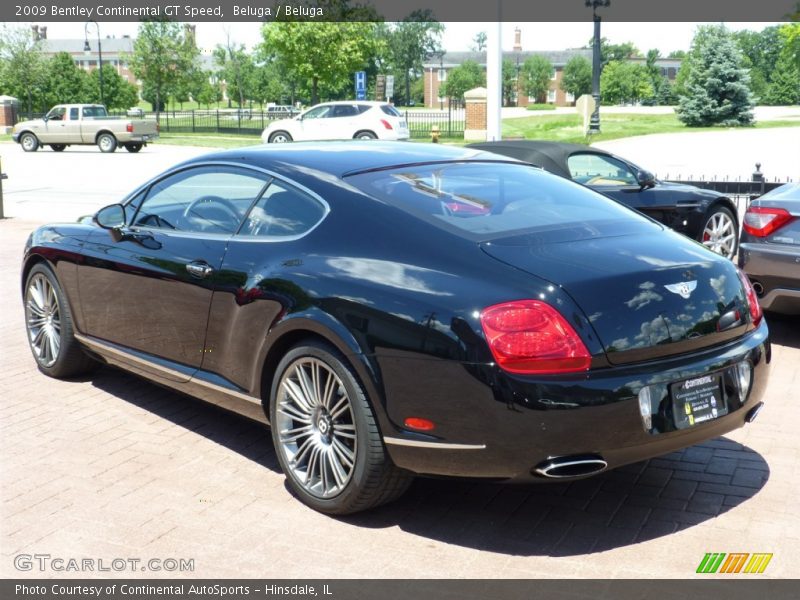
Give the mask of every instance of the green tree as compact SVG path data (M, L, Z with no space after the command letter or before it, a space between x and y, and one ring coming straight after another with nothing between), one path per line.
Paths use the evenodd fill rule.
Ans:
M220 102L223 96L220 84L210 72L198 71L197 79L192 93L193 97L198 104L205 105L207 109L213 104Z
M457 99L463 99L464 93L469 90L486 85L486 79L485 70L476 62L471 60L466 60L460 65L454 68L448 72L446 82L444 82L440 95L446 97Z
M592 72L591 63L587 59L579 55L575 55L569 60L564 67L560 84L562 90L573 95L576 99L582 95L591 93L592 83Z
M398 74L402 79L405 99L410 98L410 91L412 79L417 79L422 70L425 57L440 50L440 38L445 26L435 20L430 10L418 10L413 12L403 21L396 24L394 28L389 30L388 43L391 60Z
M475 52L483 52L486 50L487 38L487 32L481 31L474 36L472 41L471 50Z
M553 67L550 61L542 55L533 55L526 59L521 68L522 88L527 96L536 98L536 102L545 102L547 92L550 88L550 83L553 72Z
M601 37L600 43L601 65L601 69L611 62L622 61L637 56L639 52L635 45L631 42L626 42L622 44L612 44L606 37ZM593 47L593 39L591 39L587 45L588 49Z
M513 106L515 102L517 78L517 68L514 62L510 59L507 58L502 60L501 81L503 104L505 106Z
M244 46L233 44L229 35L225 46L218 44L213 53L215 63L221 68L219 75L225 82L230 105L231 99L235 99L239 107L243 107L246 101L252 98L255 90L256 69L252 58L245 50Z
M606 66L601 75L600 89L603 102L608 104L635 103L652 98L655 94L646 66L625 61L612 61Z
M130 62L131 68L136 77L142 81L144 98L152 104L158 118L167 98L174 90L178 80L191 70L199 53L191 39L187 39L179 23L167 21L145 21L139 27Z
M791 105L800 104L800 69L796 63L792 60L789 53L785 53L780 56L774 69L772 79L766 91L764 99L764 103L770 105Z
M676 112L680 120L690 126L723 125L727 126L750 125L753 121L753 98L749 87L750 79L748 72L743 66L743 56L725 26L700 26L694 37L689 54L684 61L681 71L686 71L684 83Z
M138 89L126 79L119 75L116 69L111 64L103 64L102 68L103 80L103 100L108 110L120 110L130 108L138 103ZM99 70L93 70L86 79L86 102L100 103Z
M34 40L30 30L26 27L13 27L8 24L3 24L0 34L0 92L17 98L24 102L29 114L35 110L44 111L50 107L46 105L45 92L47 83L46 78L45 60L42 53L40 41Z
M87 73L76 65L73 58L67 52L60 52L45 62L45 92L44 96L46 105L50 106L61 103L73 103L96 102L89 99L89 77Z
M377 25L372 22L294 22L280 21L265 24L262 29L261 52L266 56L277 56L282 63L289 78L300 83L309 83L312 104L318 103L321 94L330 95L351 84L354 72L365 69L369 56L374 56L377 39L373 34Z

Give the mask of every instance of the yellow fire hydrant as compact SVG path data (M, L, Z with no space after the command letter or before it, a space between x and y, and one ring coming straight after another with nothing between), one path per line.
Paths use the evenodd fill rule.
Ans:
M438 126L432 126L430 134L432 143L439 143L440 131Z

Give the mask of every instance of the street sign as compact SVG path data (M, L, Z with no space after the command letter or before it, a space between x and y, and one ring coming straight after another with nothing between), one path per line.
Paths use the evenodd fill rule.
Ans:
M386 97L387 101L391 99L394 95L394 75L386 75Z
M384 100L386 89L386 76L382 74L378 74L376 78L376 83L375 100L380 101Z
M357 100L366 100L366 71L360 71L355 73L355 92Z
M579 114L581 114L583 118L583 124L584 132L587 132L589 128L590 119L595 107L595 100L590 94L584 94L577 99L576 104L576 108Z

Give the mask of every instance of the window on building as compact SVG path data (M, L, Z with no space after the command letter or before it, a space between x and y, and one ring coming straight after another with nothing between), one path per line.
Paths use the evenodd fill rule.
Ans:
M548 103L552 103L556 102L556 90L552 89L549 89L547 95L547 101Z
M557 72L554 66L551 71L551 75L550 79L552 80L556 80L557 76Z
M575 99L574 94L567 92L565 95L565 97L566 101L570 103L575 102Z
M438 69L438 81L442 82L447 80L447 70L443 68Z

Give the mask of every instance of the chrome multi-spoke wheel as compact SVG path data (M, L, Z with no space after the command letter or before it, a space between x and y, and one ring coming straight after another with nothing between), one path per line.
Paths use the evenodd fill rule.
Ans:
M726 209L720 207L710 214L701 233L701 242L709 249L727 258L731 259L735 256L737 248L738 234L736 222L732 214Z
M61 346L61 311L56 291L53 286L43 273L37 273L29 280L26 295L26 316L29 339L32 350L40 365L44 367L52 367L59 357Z
M342 381L330 367L317 358L305 357L294 361L285 372L279 384L276 422L272 425L277 428L281 450L294 477L308 493L319 498L330 498L342 492L352 476L358 449L355 424L351 401Z
M84 353L74 335L71 312L67 301L52 270L44 263L34 264L28 273L25 285L24 302L26 326L30 348L40 370L51 377L69 377L89 372L97 366L97 362Z
M397 468L392 462L384 446L373 408L361 383L349 361L334 348L319 340L309 340L287 351L277 366L270 391L269 417L278 460L287 478L287 482L299 499L312 508L328 514L348 514L364 510L390 501L402 494L411 482L410 474Z

